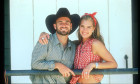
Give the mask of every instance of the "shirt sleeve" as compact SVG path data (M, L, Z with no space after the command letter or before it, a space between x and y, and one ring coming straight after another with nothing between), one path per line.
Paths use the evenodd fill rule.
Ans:
M49 44L43 45L38 42L37 42L36 46L35 46L33 51L32 54L32 58L31 65L32 69L43 70L47 70L51 71L54 70L55 66L55 62L56 61L52 60L47 61L46 59L47 53L47 49Z

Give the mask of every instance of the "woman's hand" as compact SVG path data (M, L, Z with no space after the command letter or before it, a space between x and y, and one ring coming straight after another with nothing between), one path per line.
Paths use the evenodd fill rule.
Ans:
M88 79L91 71L95 66L95 64L93 63L88 64L83 70L82 73L82 78Z
M43 45L48 44L48 39L50 38L48 33L42 32L40 35L39 39L39 43L41 43Z
M94 69L96 65L94 64L96 63L91 63L89 64L83 69L82 74L82 78L88 79L91 71L92 70ZM96 75L92 75L96 82L98 83L102 80L104 75L102 74L94 74Z

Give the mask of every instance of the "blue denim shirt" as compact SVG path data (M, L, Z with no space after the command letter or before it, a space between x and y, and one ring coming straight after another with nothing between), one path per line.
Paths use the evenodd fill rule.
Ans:
M44 45L43 45L38 42L37 42L36 46L35 46L32 54L32 58L31 65L32 69L39 70L46 70L53 71L55 66L55 62L57 62L61 63L65 65L69 68L72 69L73 67L74 58L75 54L75 44L69 40L68 41L67 47L64 49L62 44L59 41L56 35L56 32L55 34L51 34L50 37L48 44ZM34 75L30 76L30 78L32 82L33 83L37 83L41 84L48 83L46 84L55 83L65 83L69 81L70 79L70 77L64 77L61 75Z

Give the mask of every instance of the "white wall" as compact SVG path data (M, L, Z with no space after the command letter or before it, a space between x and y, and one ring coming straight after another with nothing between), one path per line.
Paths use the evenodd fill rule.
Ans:
M126 66L126 65L124 57L126 54L128 57L128 68L132 68L132 27L131 4L131 0L109 0L110 7L109 8L109 35L110 47L110 51L112 55L113 55L116 60L118 64L118 68L125 68ZM132 75L110 75L110 83L120 83L133 84L133 79Z
M90 13L97 12L96 16L95 16L98 20L100 25L101 33L104 38L105 44L108 50L109 50L116 60L118 64L118 68L125 68L125 64L124 55L127 54L128 56L128 67L131 68L132 66L132 33L131 4L131 0L10 0L10 23L11 43L11 69L14 70L27 70L31 69L31 56L33 48L37 41L41 32L47 32L49 33L45 25L45 19L47 15L52 14L56 14L57 10L61 7L67 7L69 10L71 14L77 13L81 16L85 13ZM115 83L127 83L131 84L133 79L132 80L132 75L105 75L102 81L102 83L106 83L110 84ZM12 83L31 83L29 76L15 76L17 77L12 77ZM72 40L77 40L76 31L68 37Z
M11 70L29 70L31 66L31 55L33 48L33 17L32 4L32 0L10 0L10 31L11 45L10 43L11 47ZM20 76L15 76L17 77L11 77L12 84L13 83L23 83L27 81L28 82L30 82L29 78Z

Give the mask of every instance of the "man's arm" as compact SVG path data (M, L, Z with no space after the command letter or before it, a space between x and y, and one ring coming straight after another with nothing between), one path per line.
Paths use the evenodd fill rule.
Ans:
M55 69L58 69L61 74L65 77L69 77L70 75L70 73L75 76L74 72L66 66L64 64L56 62L53 60L46 61L45 59L47 55L47 49L48 45L46 44L47 45L43 45L38 42L34 48L32 55L32 62L31 63L32 69L43 70L47 70L51 71Z
M50 37L48 33L44 32L43 31L40 35L39 39L39 43L43 45L48 44L48 41ZM75 41L71 41L75 44L78 45L79 43L79 41L77 40L73 40Z
M31 65L32 69L43 70L50 70L50 71L54 70L55 66L55 61L51 60L50 61L46 61L45 59L47 55L47 49L48 45L47 44L45 45L41 45L38 41L36 45L37 46L35 46L32 54L32 58Z
M48 41L50 37L48 33L44 32L42 32L39 37L39 43L41 43L43 45L48 44Z

